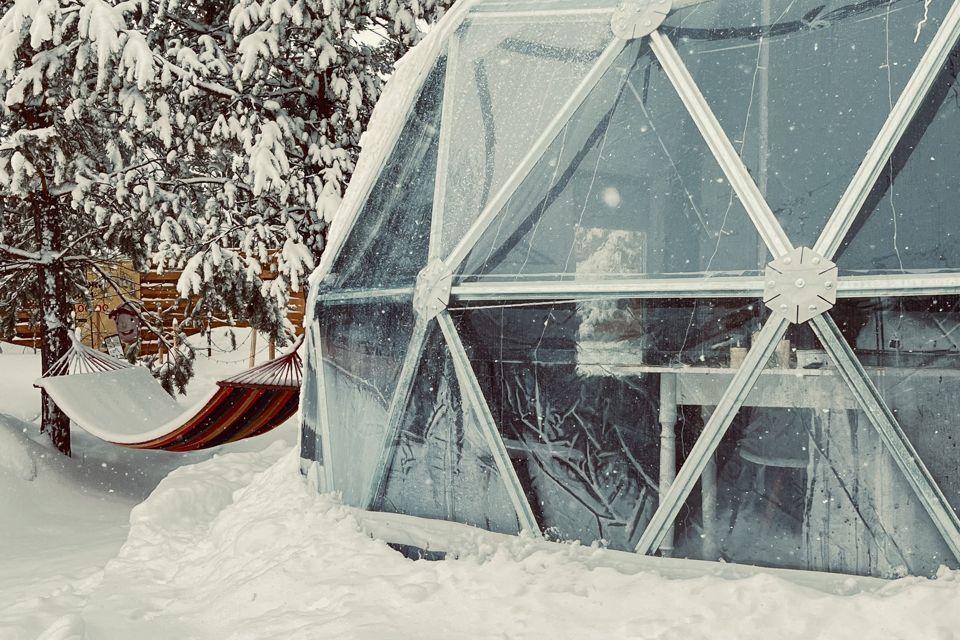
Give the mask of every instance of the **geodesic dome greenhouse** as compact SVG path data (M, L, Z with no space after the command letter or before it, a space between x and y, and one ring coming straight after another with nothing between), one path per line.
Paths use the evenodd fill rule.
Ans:
M429 549L442 551L453 524L593 544L621 552L873 576L929 575L960 560L960 92L960 0L661 0L608 2L462 0L400 65L374 115L359 164L312 282L302 413L302 458L346 504L427 526Z

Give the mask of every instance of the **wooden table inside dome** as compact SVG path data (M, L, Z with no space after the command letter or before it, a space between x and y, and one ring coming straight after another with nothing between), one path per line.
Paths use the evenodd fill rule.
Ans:
M659 417L661 428L660 468L659 481L661 495L668 490L676 475L676 425L679 406L700 406L706 408L716 406L738 369L726 367L635 365L605 365L609 374L617 376L658 375L660 380ZM860 406L837 370L829 366L818 368L765 368L741 405L747 407L780 408L786 409L859 410ZM881 388L911 379L922 380L925 385L933 384L942 385L946 382L960 383L960 369L888 366L884 367L866 367L868 374ZM705 554L709 556L716 545L711 523L715 521L717 501L717 474L716 461L712 455L701 477L702 506L705 536L704 541ZM659 548L662 555L672 555L674 542L672 528Z

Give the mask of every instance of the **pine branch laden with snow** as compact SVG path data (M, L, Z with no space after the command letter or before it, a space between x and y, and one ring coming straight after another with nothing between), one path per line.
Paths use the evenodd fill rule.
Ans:
M35 307L43 272L55 272L66 284L50 326L70 326L69 301L80 299L86 286L84 273L91 262L130 259L141 269L184 269L178 288L180 295L201 297L196 311L251 320L258 329L283 334L289 291L299 290L322 249L325 234L353 170L363 130L393 63L421 37L418 25L437 19L451 0L393 0L387 3L349 0L11 0L0 13L0 303L0 327L11 328L10 311ZM42 242L36 221L45 219L56 228L56 243Z
M283 0L256 2L244 0L215 7L209 4L156 6L156 13L148 17L154 38L159 25L171 26L177 37L164 39L163 70L169 83L158 100L163 116L160 125L163 158L168 167L150 167L150 171L167 173L167 182L157 181L169 203L156 237L155 264L160 268L181 267L186 270L179 284L180 293L210 297L212 274L243 276L280 309L286 308L288 291L299 290L322 249L327 225L337 209L358 154L359 140L392 63L420 37L416 20L435 20L444 8L436 3L372 3L345 1ZM267 266L279 276L268 285L259 276Z

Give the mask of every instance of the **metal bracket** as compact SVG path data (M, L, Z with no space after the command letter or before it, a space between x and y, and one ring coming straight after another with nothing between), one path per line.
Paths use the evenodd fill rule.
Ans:
M836 304L838 268L833 262L811 249L804 247L799 247L768 263L765 274L766 282L763 302L776 314L792 323L799 324L831 309Z
M615 36L624 40L630 40L649 35L661 25L670 11L672 6L671 0L622 0L613 13L611 20L611 29Z
M434 259L417 276L413 302L414 309L418 316L424 321L432 320L442 311L447 308L452 288L452 273L443 260Z

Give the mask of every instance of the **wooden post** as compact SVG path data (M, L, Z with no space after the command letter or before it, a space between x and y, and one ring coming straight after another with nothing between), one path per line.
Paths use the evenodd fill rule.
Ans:
M257 333L255 329L251 328L250 346L248 368L253 368L255 365L257 342Z
M271 337L268 344L268 359L272 361L276 356L276 345L275 338Z

